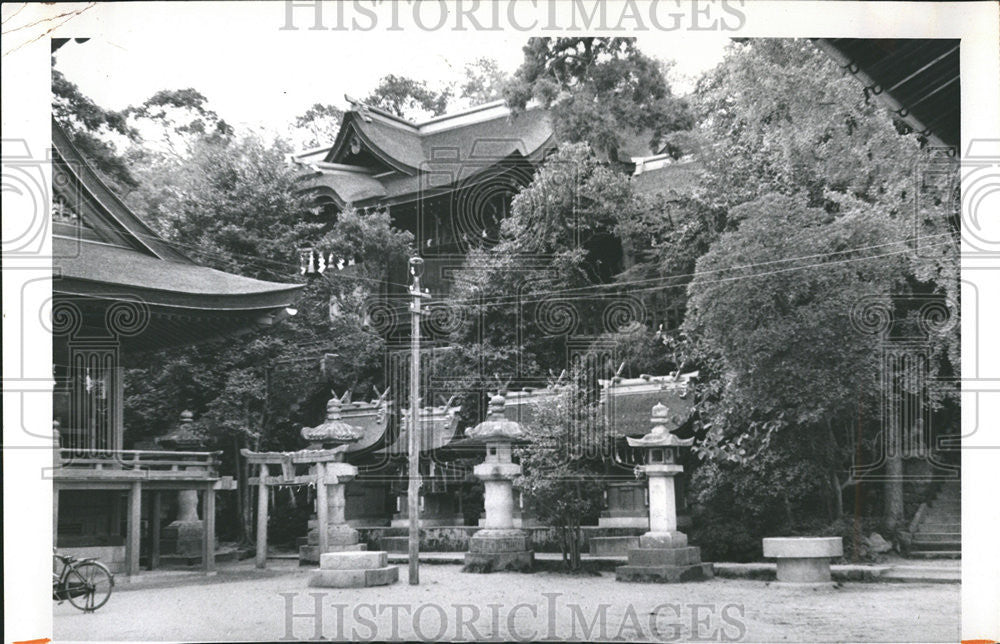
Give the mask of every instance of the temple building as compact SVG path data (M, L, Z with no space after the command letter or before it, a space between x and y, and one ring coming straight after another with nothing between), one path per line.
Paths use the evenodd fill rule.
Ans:
M449 271L460 267L466 252L497 240L499 223L506 215L513 195L530 182L536 168L556 146L549 115L538 108L513 116L501 100L456 113L439 116L417 124L375 107L359 104L345 114L338 134L332 146L304 152L292 158L305 169L303 187L314 193L317 203L332 217L345 207L389 209L395 227L413 233L416 246L425 261L424 286L437 295L447 292ZM403 293L405 266L391 267L389 294Z
M208 572L213 571L215 548L215 492L233 488L232 480L219 474L219 453L197 451L198 440L185 427L191 416L178 410L179 425L157 449L134 449L123 422L123 370L145 352L239 334L280 321L302 286L256 280L198 265L151 229L112 192L87 163L60 126L53 122L53 304L54 436L58 441L52 473L54 492L54 544L60 551L99 557L114 570L137 574L142 549L151 567L157 566L166 522L176 523L172 545L178 555L190 554L192 546Z
M395 227L412 233L425 267L421 281L436 300L447 297L453 272L461 268L468 252L498 242L500 222L508 215L513 197L528 184L557 143L548 112L535 108L514 115L502 100L416 123L372 106L353 102L332 145L295 154L291 160L302 170L302 187L331 220L346 208L387 210ZM447 404L422 408L421 472L424 479L420 503L423 526L475 526L481 521L481 491L477 492L471 466L482 450L465 439L454 409ZM347 486L347 520L354 525L398 527L406 525L405 460L409 420L406 411L398 412L399 430L386 425L383 448L347 456L359 466L359 476ZM622 425L610 420L621 462L609 457L609 477L620 482L610 489L604 517L593 517L594 526L636 530L643 528L646 514L643 486L635 482ZM698 162L648 154L633 158L633 184L638 192L673 200L692 188L698 179ZM389 266L389 277L381 292L389 305L397 307L397 324L387 339L393 344L409 339L405 266ZM606 372L605 399L622 404L628 393L677 389L663 377L623 383ZM609 233L586 249L615 273L628 266L628 251ZM544 389L510 392L506 414L512 418L522 413L528 398L546 395ZM322 249L314 249L303 260L304 273L335 265L345 258L324 257ZM641 395L632 429L640 435L646 432L648 411L657 401ZM531 512L517 499L514 520L518 526L532 524ZM667 310L662 319L669 325L679 323L683 311ZM405 392L405 385L386 373L386 385ZM406 350L386 361L404 368ZM451 393L431 388L426 397L446 399ZM434 338L426 338L427 354L435 350ZM379 493L388 494L387 500L378 500Z

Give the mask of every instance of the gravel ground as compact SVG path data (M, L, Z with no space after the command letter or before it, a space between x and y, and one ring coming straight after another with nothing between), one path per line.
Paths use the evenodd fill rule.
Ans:
M831 590L799 590L758 581L722 579L674 585L617 583L612 572L589 578L552 573L478 575L462 573L456 565L422 565L420 587L406 584L406 566L401 566L401 582L391 586L362 589L320 589L307 587L308 570L274 570L266 577L220 573L219 577L175 585L160 581L150 586L119 587L106 606L93 614L82 614L67 603L54 608L54 640L251 640L314 639L318 635L333 640L537 640L541 639L653 641L879 641L920 642L959 641L960 586L956 584L879 584L849 583ZM314 614L317 600L322 604L322 617L288 617L289 612Z

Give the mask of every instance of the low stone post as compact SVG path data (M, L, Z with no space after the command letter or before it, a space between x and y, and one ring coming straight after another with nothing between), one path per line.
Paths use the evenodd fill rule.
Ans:
M491 399L487 419L475 427L466 430L466 436L482 441L486 448L485 461L474 468L474 474L484 482L485 521L483 529L476 532L470 539L470 549L465 558L465 570L473 572L488 572L502 570L530 570L533 566L533 553L528 546L528 538L525 532L514 527L513 517L514 509L513 480L521 473L521 467L511 461L512 443L525 435L518 423L505 418L504 411L505 398L498 394Z
M713 576L712 565L700 562L700 548L687 546L687 535L677 529L677 523L674 478L684 470L678 462L679 448L690 446L694 439L681 440L665 428L669 418L668 408L659 403L652 408L652 431L641 438L627 438L629 445L644 449L644 464L637 469L647 476L649 495L649 531L639 538L639 547L628 551L628 565L616 568L617 581L648 581L666 583L707 579Z

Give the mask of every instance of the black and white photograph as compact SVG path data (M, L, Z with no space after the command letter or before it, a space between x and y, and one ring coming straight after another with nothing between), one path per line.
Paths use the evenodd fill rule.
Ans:
M985 642L1000 641L999 348L1000 270L1000 3L738 1L734 0L277 0L257 2L5 3L2 8L4 621L6 642L286 641Z

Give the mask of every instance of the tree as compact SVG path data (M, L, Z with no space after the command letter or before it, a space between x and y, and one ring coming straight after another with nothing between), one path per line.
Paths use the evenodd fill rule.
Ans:
M306 149L326 145L331 145L337 136L344 114L342 110L331 104L316 103L305 112L295 118L294 125L297 131L301 133L301 143Z
M502 99L505 86L511 81L510 75L502 71L494 59L482 57L466 64L464 71L465 79L458 84L457 95L465 100L472 106L478 105L497 100Z
M563 145L543 164L531 182L513 198L510 214L500 222L497 243L471 250L455 276L448 306L459 322L447 338L451 350L440 367L460 379L470 379L484 389L496 374L511 374L543 382L550 372L558 373L566 367L566 342L569 337L620 330L606 328L601 311L618 294L613 278L621 269L623 251L613 235L617 225L633 216L642 205L621 175L599 162L585 143Z
M298 189L295 170L286 163L286 156L291 150L285 142L267 143L255 135L249 134L232 140L211 137L191 143L190 156L156 155L135 156L135 172L143 184L128 197L130 204L147 216L160 233L198 261L225 270L272 281L286 281L298 266L298 250L306 240L319 234L324 224L316 214L311 213L311 205Z
M143 134L145 148L160 152L168 152L176 156L185 157L192 153L192 146L211 141L227 139L235 134L233 128L214 111L208 107L208 99L198 91L192 88L172 90L160 90L140 105L127 108L124 113Z
M515 111L524 109L532 99L551 111L557 136L564 142L586 141L602 158L615 163L629 161L629 157L650 149L659 151L668 133L692 128L693 120L686 102L672 95L660 64L639 51L634 38L530 38L524 49L525 60L505 90L506 101Z
M127 115L123 112L104 109L87 97L55 67L55 59L53 56L52 81L52 117L67 133L74 145L101 176L120 193L137 186L137 182L130 170L127 162L119 152L114 142L125 143L138 141L138 133L127 121Z
M896 252L892 268L870 278L896 319L912 326L915 309L929 298L958 303L956 230L950 224L954 215L953 178L946 173L913 181L924 154L916 137L903 134L888 112L873 101L864 101L857 83L807 41L757 40L733 44L723 62L699 82L693 101L704 143L699 161L705 170L700 189L686 207L685 234L659 248L690 263L692 249L714 248L721 239L744 228L746 215L758 216L766 195L776 193L796 199L797 208L818 209L829 220L828 226L842 226L857 219L861 213L881 227L882 253ZM749 428L746 416L723 416L717 412L739 402L731 379L752 377L749 362L740 362L741 346L728 344L704 363L720 367L704 385L707 397L722 404L710 416L714 429L761 441L764 434ZM819 351L829 351L831 365L841 364L843 345L799 343L798 324L786 316L789 346L779 347L788 360L800 354L804 365L816 361ZM952 374L958 363L957 329L933 339L932 373ZM749 339L737 325L742 311L735 311L728 321L718 317L718 337L739 338L744 348L757 347L759 361L772 354L752 340L762 340L763 329L775 330L779 320L763 321L760 333ZM792 256L777 237L789 236L803 243L802 256L813 243L776 224L770 231L772 247L745 258L748 262L781 260ZM902 477L891 478L886 484L884 509L889 527L899 523L902 511ZM830 421L843 450L866 448L842 431L852 424L844 417ZM844 393L836 386L811 402L790 403L796 412L829 403ZM918 253L906 252L904 229L915 226L927 248ZM850 246L817 245L818 259L825 269L826 253L837 252L833 259L850 257ZM793 392L801 392L792 369L781 376ZM726 264L721 249L715 257L718 269L743 263L730 258ZM711 280L691 284L688 295L710 288ZM931 394L935 404L955 405L939 391ZM863 296L861 290L851 301L841 300L842 315ZM788 316L811 310L791 300ZM758 413L760 423L778 421L774 408L771 416ZM832 494L833 514L839 514L840 494ZM843 294L831 283L829 292L835 301ZM859 332L845 328L848 345ZM868 427L866 436L892 427ZM739 251L734 237L729 237L728 250ZM696 336L697 322L693 321L685 327ZM730 303L748 307L747 300L729 299ZM923 210L914 218L918 195ZM889 465L898 469L902 464L897 456ZM882 393L874 385L863 394ZM764 238L768 235L758 224L755 230ZM702 264L683 273L701 272ZM789 462L802 456L789 453ZM841 479L842 488L854 482ZM812 324L803 322L806 335ZM868 398L861 410L874 403ZM710 296L697 296L707 304Z
M383 77L377 86L362 102L388 111L400 117L412 119L443 114L447 109L451 94L451 89L447 88L440 91L430 89L425 81L419 81L405 77L390 74Z
M525 502L540 521L561 531L562 536L561 549L564 563L571 572L581 570L582 522L587 518L596 516L601 510L605 483L600 465L591 455L598 453L594 445L601 433L592 430L597 427L597 414L594 404L588 404L586 394L577 384L559 385L555 394L536 404L532 422L524 428L528 434L527 443L515 450L523 471L515 481Z

